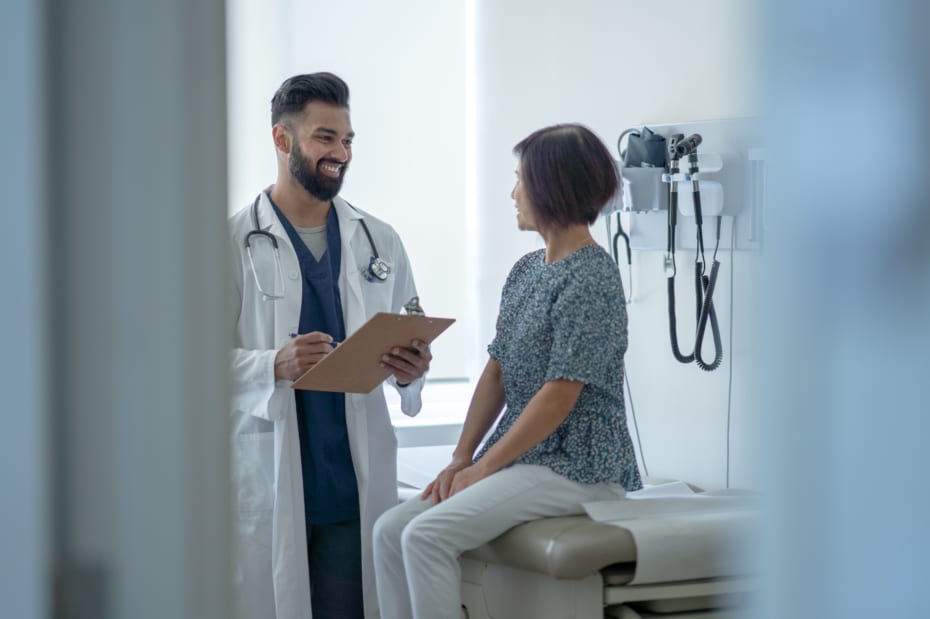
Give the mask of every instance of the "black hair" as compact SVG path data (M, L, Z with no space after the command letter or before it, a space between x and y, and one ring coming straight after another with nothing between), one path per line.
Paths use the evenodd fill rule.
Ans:
M297 75L285 80L275 93L271 101L271 121L273 126L289 116L299 115L309 102L318 101L349 109L349 89L346 83L339 77L329 72L317 72L319 73Z
M588 128L579 124L560 124L537 130L519 142L512 151L520 158L521 182L541 227L565 227L580 223L592 224L618 189L618 174L613 158L601 140Z

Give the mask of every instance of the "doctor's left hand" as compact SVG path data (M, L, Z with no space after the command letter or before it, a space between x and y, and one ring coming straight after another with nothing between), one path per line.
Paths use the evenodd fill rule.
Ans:
M428 371L432 357L428 344L419 340L413 340L410 347L395 347L389 353L382 356L380 367L391 370L397 382L401 386L408 384L421 377Z

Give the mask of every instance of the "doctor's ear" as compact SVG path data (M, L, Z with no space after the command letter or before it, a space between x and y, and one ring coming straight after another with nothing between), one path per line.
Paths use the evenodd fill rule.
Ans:
M291 149L292 137L293 137L289 128L284 125L279 123L272 127L272 135L275 148L283 154L290 154Z

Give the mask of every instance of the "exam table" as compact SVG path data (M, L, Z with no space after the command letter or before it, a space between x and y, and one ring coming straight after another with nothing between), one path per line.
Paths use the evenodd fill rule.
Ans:
M747 575L721 575L707 574L707 578L633 585L637 554L633 535L621 526L595 521L587 515L543 519L519 525L483 546L467 552L459 559L462 566L462 599L468 619L633 619L641 618L737 619L748 615L756 582Z
M516 526L495 539L462 555L462 599L468 619L739 619L748 616L758 582L744 573L714 573L713 569L701 578L632 584L637 566L637 551L633 536L628 529L592 519L587 515L539 519ZM452 446L406 448L400 451L398 461L401 499L416 496L450 458ZM650 478L643 482L656 488L672 480ZM693 492L706 496L719 494L688 485Z

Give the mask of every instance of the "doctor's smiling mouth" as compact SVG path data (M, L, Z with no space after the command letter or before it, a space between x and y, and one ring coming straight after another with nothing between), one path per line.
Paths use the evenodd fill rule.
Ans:
M344 162L340 162L336 160L325 159L318 162L318 171L329 177L341 179L344 175L346 170L346 165Z

